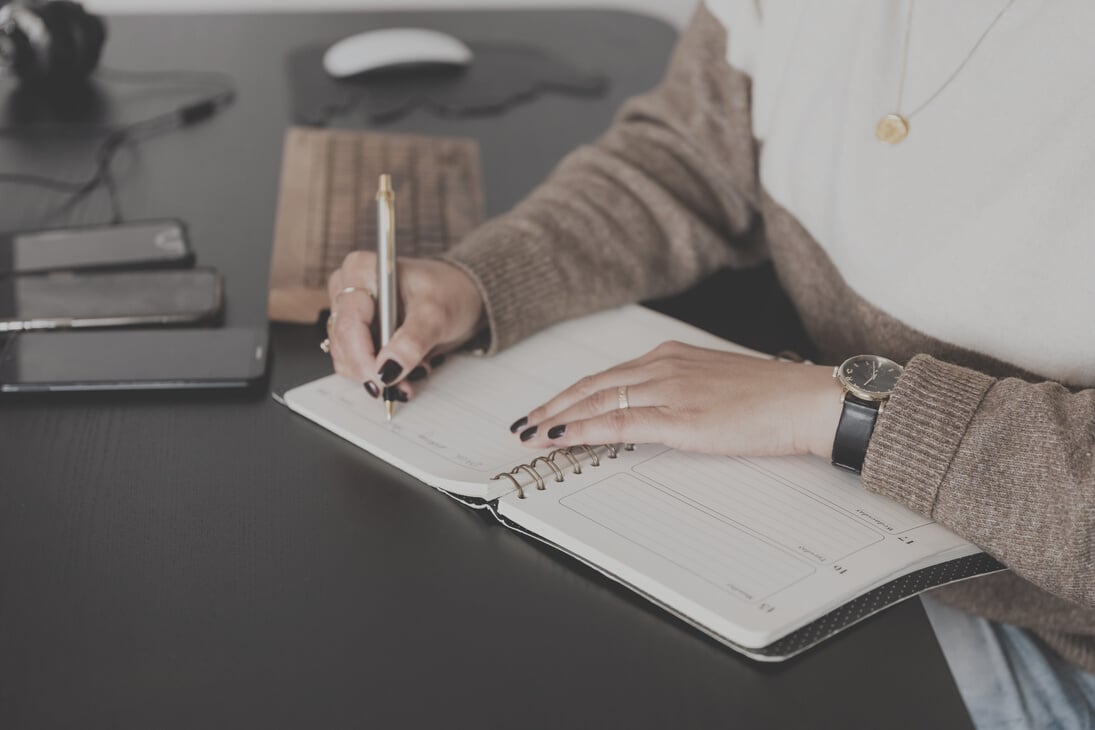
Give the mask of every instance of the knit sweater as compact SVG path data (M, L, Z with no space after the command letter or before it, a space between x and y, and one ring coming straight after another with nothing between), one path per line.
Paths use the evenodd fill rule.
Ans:
M757 37L755 18L737 22L725 3L699 7L657 89L627 102L602 138L569 154L546 181L514 210L481 226L446 256L476 279L484 300L494 352L550 324L608 307L677 293L721 267L749 265L769 258L825 363L862 353L884 355L907 365L874 431L862 473L863 485L943 524L1002 561L1010 570L937 589L933 595L964 610L1031 629L1070 662L1095 672L1095 396L1092 360L1094 290L1076 275L1076 287L1055 301L1086 302L1083 319L1067 315L1068 336L1055 344L1033 319L1018 326L1004 304L966 316L969 292L954 292L951 275L922 279L925 314L910 306L909 282L894 280L893 257L930 271L908 246L857 252L878 257L893 283L891 294L855 261L862 223L841 197L864 186L841 176L828 180L805 168L805 177L815 188L789 186L796 137L776 134L769 83L794 89L793 82L763 69L768 39L736 53L730 39ZM984 266L969 279L976 295L999 303L1012 297L1040 308L1059 291L1011 281L983 246ZM1011 200L993 200L991 189L981 191L978 215L1016 215ZM1072 200L1038 195L1029 209L1031 220L1053 220L1054 208ZM1095 178L1089 159L1056 160L1062 179L1080 170L1090 186ZM892 215L894 228L934 212L923 208ZM1028 255L1044 268L1085 264ZM973 220L966 230L973 237L996 228ZM1012 241L999 242L1000 256L1022 249ZM873 116L860 132L873 141ZM906 144L911 146L919 129L915 118ZM885 237L885 223L874 220L872 230ZM939 316L939 297L951 315ZM957 129L954 134L976 135L976 129ZM755 106L767 106L765 124Z

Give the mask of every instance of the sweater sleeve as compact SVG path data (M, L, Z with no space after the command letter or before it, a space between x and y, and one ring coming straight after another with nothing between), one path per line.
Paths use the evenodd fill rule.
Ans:
M937 521L990 553L1020 576L1051 593L1088 608L1095 607L1095 389L1072 391L1056 383L1031 383L1015 378L998 379L919 354L909 362L884 413L880 416L863 465L863 486L888 496Z
M756 145L750 128L750 79L726 63L727 30L702 4L677 45L662 83L651 92L628 101L599 141L568 154L543 184L510 212L484 224L442 257L469 273L482 291L490 333L490 351L501 349L552 323L621 304L677 293L723 265L752 265L765 257L760 235L756 235L758 191Z

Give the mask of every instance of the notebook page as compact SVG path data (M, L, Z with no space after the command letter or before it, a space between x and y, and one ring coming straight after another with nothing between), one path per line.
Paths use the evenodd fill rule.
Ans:
M875 586L941 558L950 559L979 552L977 548L934 523L885 498L863 491L856 477L813 457L737 459L684 453L661 448L639 447L637 451L548 487L546 491L526 491L526 500L509 496L500 501L501 514L733 642L751 648L761 648Z
M365 393L361 385L332 375L286 392L287 405L326 428L432 486L464 495L493 499L512 490L510 480L492 481L490 477L532 460L538 454L522 446L507 428L514 420L584 376L641 355L669 338L709 347L744 350L683 323L639 306L629 306L557 325L497 355L483 358L461 355L452 358L427 379L416 384L417 395L411 403L399 405L393 422L386 422L382 405ZM522 483L532 479L521 475Z

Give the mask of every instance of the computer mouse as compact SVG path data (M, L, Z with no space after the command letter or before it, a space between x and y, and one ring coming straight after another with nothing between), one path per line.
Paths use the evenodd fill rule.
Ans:
M460 40L447 34L431 30L410 28L392 28L365 32L348 37L333 44L324 54L323 65L328 74L336 78L343 78L372 71L427 64L462 66L469 64L473 56L472 51Z

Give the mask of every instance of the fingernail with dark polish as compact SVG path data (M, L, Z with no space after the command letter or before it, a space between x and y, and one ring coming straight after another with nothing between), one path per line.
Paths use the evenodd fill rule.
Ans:
M430 367L435 369L441 366L445 361L447 357L443 354L439 354L430 359L429 362Z
M567 426L564 424L560 425L557 425L548 430L547 434L549 439L558 439L565 433Z
M380 390L376 384L372 381L366 381L364 384L364 388L371 397L376 398L380 396Z
M536 425L525 430L520 434L520 438L522 442L527 441L533 437L536 433L538 429Z
M387 360L378 373L383 383L389 384L395 381L403 371L403 367L397 362L393 360Z
M428 373L424 366L418 366L411 371L407 376L407 380L414 382L425 378Z
M509 428L511 433L515 433L526 425L528 421L528 417L521 417L512 424Z

